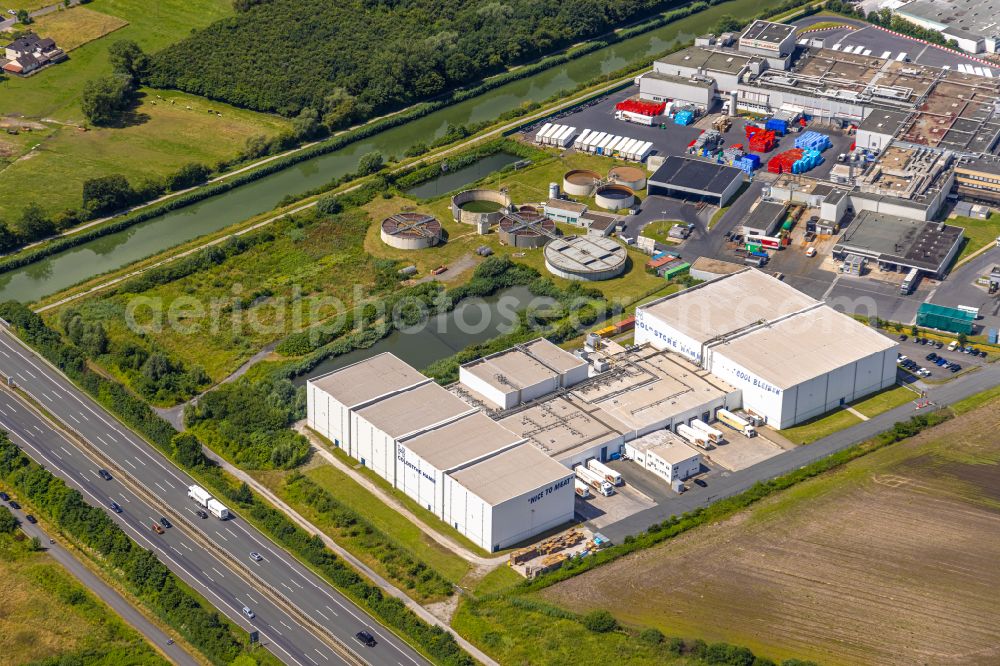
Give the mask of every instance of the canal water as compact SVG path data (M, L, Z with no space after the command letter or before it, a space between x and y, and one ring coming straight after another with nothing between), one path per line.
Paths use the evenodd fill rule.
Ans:
M418 198L433 198L477 181L487 175L500 170L521 160L519 156L505 152L500 152L483 158L469 165L454 171L443 171L441 175L405 191L407 195Z
M470 345L486 342L499 335L511 333L517 325L516 311L523 309L545 307L555 303L551 298L533 296L527 287L512 287L491 297L466 299L450 312L438 314L410 330L397 330L368 349L362 349L328 359L304 376L294 379L295 385L302 385L309 379L389 351L420 370L439 360L451 356Z
M448 125L470 124L491 119L526 102L543 101L559 91L568 90L599 75L614 71L635 60L653 55L706 32L725 14L740 16L755 13L774 0L731 0L689 17L616 44L446 108L328 154L317 157L217 196L139 224L124 231L101 238L0 276L0 301L11 299L33 301L101 273L116 269L204 234L216 231L273 208L283 197L307 191L355 169L360 156L375 150L387 156L398 156L415 143L429 143L444 134Z

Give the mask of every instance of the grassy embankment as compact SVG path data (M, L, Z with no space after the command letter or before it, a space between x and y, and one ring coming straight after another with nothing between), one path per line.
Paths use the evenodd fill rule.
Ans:
M841 430L862 422L861 418L844 408L839 408L826 414L798 425L780 431L781 435L797 444L808 444ZM866 417L871 418L904 404L914 401L917 397L917 393L903 386L895 386L868 397L853 402L847 405Z
M148 52L157 50L232 12L228 0L164 0L152 4L138 0L95 0L86 7L76 7L40 18L32 27L44 36L53 35L60 46L88 41L71 52L69 60L28 78L8 77L0 104L0 115L27 117L35 128L18 136L0 135L0 219L13 220L27 203L37 200L49 213L80 206L83 180L96 176L122 172L131 179L166 176L192 160L212 166L220 160L234 158L251 135L275 135L290 125L282 118L240 109L192 95L143 88L141 100L128 122L121 127L81 129L86 123L78 102L86 81L110 73L107 48L118 39L132 39ZM101 39L93 38L123 22L128 24Z
M989 218L985 220L978 218L956 216L947 220L948 224L964 228L965 242L956 260L960 260L986 246L993 244L1000 235L1000 216L996 213L991 213Z
M0 618L0 661L11 666L64 658L67 663L87 663L145 665L159 665L167 663L142 637L42 551L34 552L22 532L0 535L0 605L3 609Z
M773 657L813 658L825 664L902 663L965 661L973 654L992 654L997 641L998 609L989 591L1000 583L994 561L1000 552L1000 542L992 528L1000 502L997 490L1000 450L995 434L1000 422L996 391L962 406L962 416L783 491L711 527L697 529L655 547L548 588L534 597L581 612L597 607L606 608L624 622L656 627L670 633L739 643ZM465 628L470 621L460 609L458 626ZM538 631L549 636L547 620Z

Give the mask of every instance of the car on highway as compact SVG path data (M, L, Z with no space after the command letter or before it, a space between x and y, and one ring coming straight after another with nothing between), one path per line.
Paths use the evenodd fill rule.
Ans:
M263 560L263 558L259 553L255 552L251 552L250 554L250 558L257 562L259 562Z
M114 501L111 501L109 507L116 513L122 513L122 509L120 505Z
M377 643L373 635L366 631L360 631L355 634L355 637L359 642L368 647L375 647Z
M5 501L9 501L10 497L6 492L0 492L0 500Z
M112 476L107 470L102 468L103 469L99 469L98 473L101 478L108 481L112 480Z
M248 607L244 606L242 610L243 614L250 619L254 619L255 618L255 614L253 610Z
M154 522L151 525L153 531L158 534L164 534L165 532L164 528L158 523Z
M196 514L199 518L206 519L208 518L208 513L203 510L198 510L197 509Z
M37 524L37 520L32 514L28 514L24 517L29 523L33 524Z
M9 506L14 509L19 509L21 508L20 504L16 501L14 500L10 500L9 502Z
M171 528L171 524L166 517L161 517L159 520L160 525L165 528Z

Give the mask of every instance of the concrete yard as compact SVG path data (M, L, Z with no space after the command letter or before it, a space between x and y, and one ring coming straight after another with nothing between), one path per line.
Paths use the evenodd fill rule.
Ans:
M753 438L748 438L732 430L725 429L726 442L709 451L703 453L703 457L713 465L729 471L738 471L746 468L780 454L784 451L782 447L761 435Z
M592 492L590 498L584 499L577 496L575 507L577 518L584 520L587 526L596 531L622 520L642 511L653 507L656 503L637 488L632 486L626 477L624 486L616 487L613 495L605 496Z

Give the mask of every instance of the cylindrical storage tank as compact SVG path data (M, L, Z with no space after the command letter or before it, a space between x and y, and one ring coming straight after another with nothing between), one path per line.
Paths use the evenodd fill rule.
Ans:
M549 199L558 199L560 192L558 183L549 183Z
M463 191L457 194L451 200L454 221L474 225L480 224L484 221L490 225L496 224L510 205L510 199L505 193L495 190L477 189Z
M399 249L412 250L430 247L438 243L441 239L441 223L433 217L422 213L410 212L401 212L386 218L381 225L381 238L386 244Z
M594 195L596 205L606 210L617 210L629 208L634 204L636 198L634 190L623 185L613 184L608 184L597 188Z
M607 280L621 275L626 270L628 255L625 247L613 239L601 236L586 235L555 238L545 246L544 253L546 268L555 275L569 280L588 281Z
M646 188L646 175L643 170L635 167L623 166L612 168L609 172L609 178L612 182L629 188L636 192Z
M563 185L563 189L567 194L571 195L588 197L593 195L595 187L602 179L600 174L594 171L588 170L572 170L564 173Z
M556 236L556 224L550 219L537 211L524 208L518 211L509 213L502 217L499 223L500 241L512 247L527 248L536 248L541 247Z

